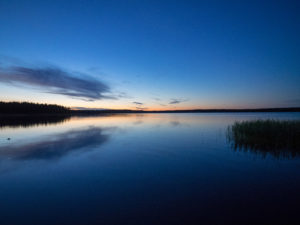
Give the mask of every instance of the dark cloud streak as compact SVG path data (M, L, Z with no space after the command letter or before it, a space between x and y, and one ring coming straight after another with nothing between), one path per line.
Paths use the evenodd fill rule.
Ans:
M109 96L104 94L110 93L110 87L103 83L95 79L91 78L86 75L76 76L72 75L68 72L61 69L55 67L37 68L32 68L20 66L15 66L7 68L0 68L0 82L7 83L14 85L21 85L40 88L47 93L63 95L87 101L93 101L101 99L115 99L116 97Z
M134 104L139 105L143 105L143 103L139 102L135 102L137 101L133 102Z
M145 107L136 107L137 110L147 110L149 108Z
M187 101L187 99L170 99L172 100L168 103L171 104L179 104L183 102Z

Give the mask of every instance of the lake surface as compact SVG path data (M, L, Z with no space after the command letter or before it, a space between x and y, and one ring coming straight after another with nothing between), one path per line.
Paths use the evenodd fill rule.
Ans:
M283 224L300 224L299 204L300 200L300 157L278 157L258 152L234 150L226 137L227 127L237 121L260 119L300 119L300 113L191 113L189 114L126 114L92 117L76 117L39 123L35 122L29 123L16 122L2 124L0 128L0 224L117 224Z

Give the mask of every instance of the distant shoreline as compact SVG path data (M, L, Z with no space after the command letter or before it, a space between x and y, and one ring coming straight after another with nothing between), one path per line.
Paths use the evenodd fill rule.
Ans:
M203 109L183 110L153 110L149 111L135 110L73 110L72 109L71 114L95 114L116 113L222 113L247 112L300 112L300 107L295 107L291 108L270 108L250 109Z
M146 114L190 114L195 113L204 114L233 113L275 113L286 112L293 113L300 112L300 107L288 108L278 108L244 109L205 109L183 110L161 110L157 111L127 110L72 110L63 106L29 103L12 103L10 104L0 104L0 129L7 127L27 127L39 125L57 124L62 123L69 120L74 117L82 118L87 117L94 117L119 116L131 114L135 114L139 115Z
M73 110L69 108L62 106L56 105L42 104L23 102L0 102L0 116L14 116L43 115L48 116L52 115L71 116L97 115L110 114L118 114L141 113L236 113L259 112L300 112L300 107L273 108L267 108L245 109L202 109L180 110L149 110L145 111L141 110L126 110L128 109L114 110L110 109L104 110Z
M150 113L156 114L173 113L171 114L180 113L252 113L275 112L300 112L300 108L281 108L271 109L268 108L264 109L218 109L196 110L176 110L156 111L152 111L130 110L70 110L69 112L61 113L1 113L0 111L0 117L9 117L14 116L18 117L29 116L83 116L96 115L119 114L152 114Z

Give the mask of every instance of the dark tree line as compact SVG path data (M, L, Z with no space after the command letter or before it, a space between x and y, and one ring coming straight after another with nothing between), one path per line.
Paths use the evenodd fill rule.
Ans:
M41 104L25 102L0 102L0 114L64 114L72 112L69 108L57 105L49 104Z
M69 120L72 116L68 114L52 114L50 115L44 114L40 116L25 114L27 115L13 116L8 116L10 115L4 116L0 116L0 128L11 127L17 128L18 127L26 127L39 126L41 125L46 126L51 124L55 124L62 123Z

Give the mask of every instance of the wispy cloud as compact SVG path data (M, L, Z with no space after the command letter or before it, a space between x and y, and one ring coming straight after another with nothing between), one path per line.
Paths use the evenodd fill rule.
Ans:
M136 107L137 110L147 110L149 108L145 107Z
M108 110L105 108L96 108L82 107L72 107L72 109L77 110Z
M116 97L119 98L128 98L129 99L134 97L128 95L127 93L123 92L118 92L117 94L116 92Z
M139 102L135 102L137 101L133 102L134 104L139 105L143 105L143 103Z
M101 99L116 99L116 97L108 95L110 92L110 87L104 83L100 81L90 77L85 74L72 74L66 71L56 67L46 67L42 68L38 67L34 68L33 67L17 66L5 67L7 68L0 67L0 82L9 84L14 85L22 85L28 87L33 87L41 89L41 91L47 93L63 95L87 101L93 101Z
M187 99L170 99L172 100L168 103L171 104L180 104L180 103L188 101Z

